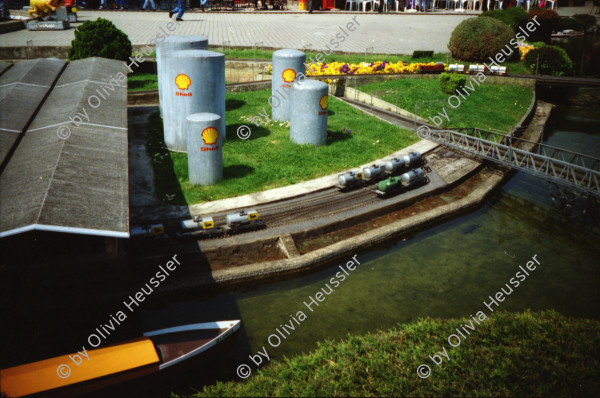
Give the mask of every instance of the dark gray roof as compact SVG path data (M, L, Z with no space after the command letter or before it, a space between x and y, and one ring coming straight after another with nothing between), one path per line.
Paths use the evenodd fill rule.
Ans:
M120 72L126 75L126 68L123 62L98 58L91 58L72 62L67 65L18 145L0 176L0 237L34 229L120 237L129 237L127 112L126 83L120 85L114 80L111 88L106 88L108 81ZM68 121L80 112L83 122L78 126ZM57 128L64 132L70 129L70 136L64 140L58 137ZM1 79L20 64L17 64L2 74ZM0 138L4 135L10 132L2 131ZM0 107L4 107L4 102L0 102Z
M16 64L0 75L0 133L2 137L0 141L0 164L4 162L6 157L18 140L34 112L38 108L65 65L65 61L50 59L37 59Z
M7 62L0 61L0 75L8 69L12 64Z

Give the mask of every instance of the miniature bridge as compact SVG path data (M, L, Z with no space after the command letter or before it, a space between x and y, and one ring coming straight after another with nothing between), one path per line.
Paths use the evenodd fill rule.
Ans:
M416 130L420 138L426 139L477 157L483 158L505 166L523 171L572 188L585 193L600 197L600 159L539 143L496 132L474 128L462 129L456 129L462 132L446 130L433 130L426 126L421 126ZM513 134L521 132L517 130Z

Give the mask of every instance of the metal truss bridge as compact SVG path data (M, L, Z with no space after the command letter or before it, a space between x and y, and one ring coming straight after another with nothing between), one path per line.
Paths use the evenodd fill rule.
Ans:
M520 170L572 188L583 193L590 194L600 199L600 159L562 149L515 137L516 130L510 136L502 133L474 128L452 130L435 130L426 126L422 126L417 129L417 133L420 137L443 145L511 168Z

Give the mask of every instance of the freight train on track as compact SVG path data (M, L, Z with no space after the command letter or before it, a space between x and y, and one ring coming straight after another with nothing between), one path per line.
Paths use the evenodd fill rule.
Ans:
M338 196L333 196L325 200L317 195L317 199L294 199L294 203L289 205L289 209L281 210L276 210L277 206L263 205L269 224L284 225L278 219L287 214L285 218L298 219L298 214L302 213L303 203L307 210L314 213L314 208L318 201L324 201L322 206L334 206L340 210L349 209L357 204L362 205L368 197L367 193L372 192L383 198L415 188L429 182L426 173L432 171L427 165L423 156L418 152L411 152L406 155L392 159L382 164L376 164L363 168L361 172L348 171L338 175L339 184L334 187L329 196L338 191ZM163 237L174 236L178 238L191 238L198 239L223 238L238 233L250 232L267 227L256 209L244 209L239 211L226 214L224 224L218 226L215 218L222 220L223 215L215 215L195 216L191 219L181 221L177 224L171 223L169 225L157 224L131 228L131 237ZM352 194L352 200L348 201L347 192L378 183L375 189L368 189ZM279 211L275 216L273 211ZM309 204L305 205L308 200Z

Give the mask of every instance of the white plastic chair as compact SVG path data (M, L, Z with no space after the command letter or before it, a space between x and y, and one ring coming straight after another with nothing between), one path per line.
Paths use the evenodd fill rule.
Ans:
M377 11L379 9L381 1L383 1L383 11L388 12L388 1L386 0L373 0L373 4L372 9L373 11Z
M465 11L464 7L464 3L469 1L467 0L453 0L454 2L454 10L456 11L460 11L464 12ZM457 10L456 5L458 2L460 5L460 6Z
M358 10L358 0L346 0L345 8L345 10L349 3L349 6L350 4L349 10L352 10L352 6L353 4L356 5L356 10Z
M371 9L373 9L373 4L372 0L358 0L359 2L359 11L361 5L363 9L363 12L366 12L366 4L370 4L371 5Z

